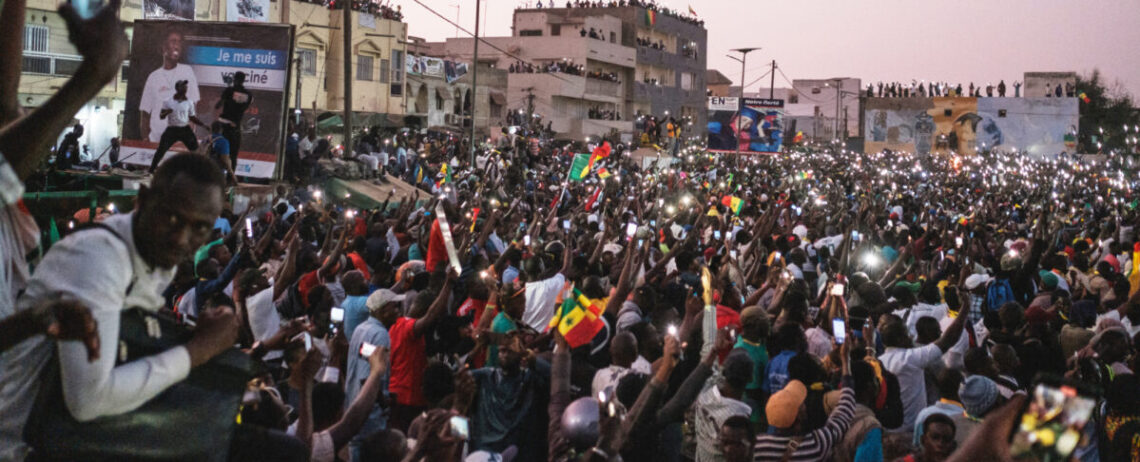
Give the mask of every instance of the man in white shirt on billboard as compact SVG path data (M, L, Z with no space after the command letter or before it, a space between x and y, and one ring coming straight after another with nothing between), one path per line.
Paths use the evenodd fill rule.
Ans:
M204 128L205 124L197 118L194 105L186 96L188 82L182 79L175 84L176 91L173 97L164 102L159 114L160 118L168 120L168 125L161 135L158 147L151 162L150 172L153 173L169 148L176 142L181 142L190 152L198 149L198 141L195 133L189 124L193 123Z
M158 143L169 122L159 116L164 102L175 94L175 83L184 80L188 82L187 99L195 106L200 99L200 95L198 83L191 67L180 62L183 52L183 35L176 31L169 31L162 46L163 66L150 73L146 81L139 104L140 139Z

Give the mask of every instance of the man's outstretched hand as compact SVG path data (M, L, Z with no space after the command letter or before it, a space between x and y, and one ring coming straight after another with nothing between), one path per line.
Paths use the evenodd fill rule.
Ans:
M89 360L93 361L99 358L100 339L97 328L97 324L87 307L75 300L57 300L36 307L42 328L47 336L59 340L71 340L82 341L87 350Z
M127 55L128 41L122 24L119 19L121 0L110 0L95 16L89 19L83 19L69 3L63 3L59 8L59 13L67 24L70 42L76 47L80 55L84 57L84 64L91 66L101 76L105 76L109 79L114 77Z

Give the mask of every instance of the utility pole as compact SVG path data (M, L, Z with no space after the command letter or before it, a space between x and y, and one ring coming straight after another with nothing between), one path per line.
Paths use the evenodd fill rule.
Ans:
M472 96L470 116L470 161L473 168L475 166L476 144L475 132L476 126L476 113L478 105L478 89L477 85L478 69L479 34L480 32L479 26L480 12L480 0L476 0L476 10L474 40L474 46L472 68Z
M529 87L524 90L528 92L527 116L526 127L531 128L534 116L534 102L535 96L533 92L534 87Z
M343 39L344 95L344 113L343 118L344 128L343 139L344 137L343 145L347 152L351 152L352 146L352 82L353 78L352 71L352 41L351 0L337 0L343 6L343 22L342 27Z
M295 103L295 125L298 126L298 130L300 130L299 126L301 117L301 103L302 99L301 95L302 83L302 61L299 55L295 58L296 74Z
M776 61L772 60L771 66L770 77L770 92L769 99L774 99L774 80L776 69Z
M740 152L741 117L744 101L745 75L747 53L761 49L757 47L752 48L744 48L734 49L730 51L741 52L742 56L739 60L733 56L729 55L729 57L741 62L741 71L740 88L737 113L736 118L737 122L736 127L736 146L734 150L738 160Z

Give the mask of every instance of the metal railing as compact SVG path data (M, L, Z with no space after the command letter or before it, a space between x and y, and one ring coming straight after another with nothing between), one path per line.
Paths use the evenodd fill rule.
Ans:
M22 73L40 74L62 76L71 76L75 74L82 62L82 57L77 55L65 55L49 53L28 52L24 52L22 62Z

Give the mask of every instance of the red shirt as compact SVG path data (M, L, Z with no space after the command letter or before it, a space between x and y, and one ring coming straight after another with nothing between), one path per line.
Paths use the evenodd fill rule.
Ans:
M427 366L426 345L425 339L421 336L416 336L414 330L415 318L401 317L389 330L390 344L391 342L389 392L397 395L396 403L407 406L427 406L422 390L423 374Z
M347 255L351 261L354 267L362 273L365 281L367 284L371 279L370 271L364 259L356 252L352 252Z
M474 312L474 316L472 324L477 325L482 316L488 301L469 298L457 309L457 316L462 317L467 315Z
M438 219L433 222L431 229L426 258L426 270L430 273L435 271L439 263L448 259L444 241Z

